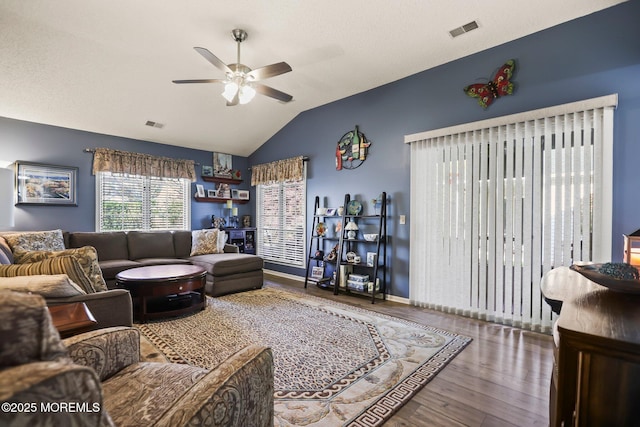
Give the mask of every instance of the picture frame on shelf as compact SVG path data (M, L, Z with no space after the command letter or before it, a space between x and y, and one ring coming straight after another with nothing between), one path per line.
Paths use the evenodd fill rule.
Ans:
M240 200L249 200L250 196L250 194L248 190L236 190L237 192L237 196L236 198Z
M20 161L16 161L15 166L15 204L50 205L56 205L77 206L77 184L78 168Z
M233 171L232 162L232 154L219 153L215 152L213 154L213 174L215 177L228 178L232 178Z
M212 198L216 198L218 197L218 193L217 190L213 189L209 189L208 191L207 189L207 197Z
M324 274L324 267L320 266L314 266L313 268L312 266L311 279L315 280L319 280L323 278Z
M201 184L196 184L196 196L199 197L204 198L205 196L205 190L203 185Z
M377 254L374 252L367 252L366 264L370 267L374 267L376 263L377 259Z
M238 190L236 189L232 189L231 192L231 197L234 199L238 199Z
M212 177L213 175L213 166L202 165L202 176Z

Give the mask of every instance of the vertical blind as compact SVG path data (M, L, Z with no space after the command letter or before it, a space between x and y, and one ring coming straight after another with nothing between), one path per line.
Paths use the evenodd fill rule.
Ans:
M611 234L613 111L617 102L617 95L605 97L406 136L405 142L411 144L411 196L410 299L413 304L538 331L549 332L553 316L539 290L540 279L549 269L579 261L605 261L611 258Z

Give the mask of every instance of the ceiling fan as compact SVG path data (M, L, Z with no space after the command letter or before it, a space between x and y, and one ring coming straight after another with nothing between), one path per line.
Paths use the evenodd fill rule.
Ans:
M288 102L292 100L293 96L257 82L265 79L292 71L291 67L285 62L276 63L252 70L240 62L240 44L247 39L247 32L241 29L233 29L232 34L234 39L237 43L237 62L233 64L226 64L208 50L201 47L193 47L196 51L217 68L225 72L226 79L206 79L172 80L175 84L196 83L223 83L225 88L222 94L227 101L227 106L231 106L248 103L255 96L256 92L273 98L283 102Z

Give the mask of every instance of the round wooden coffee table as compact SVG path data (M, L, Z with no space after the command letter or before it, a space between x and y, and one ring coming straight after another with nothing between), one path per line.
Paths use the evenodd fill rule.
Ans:
M150 319L180 315L205 309L206 304L205 289L206 270L201 267L188 264L169 264L140 267L126 270L116 274L116 285L130 291L134 304L134 315L136 314L139 321L143 323Z

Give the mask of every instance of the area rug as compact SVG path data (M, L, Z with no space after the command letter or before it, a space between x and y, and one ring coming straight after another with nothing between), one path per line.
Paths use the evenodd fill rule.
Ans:
M206 309L190 316L135 325L143 334L143 357L147 360L163 360L209 368L215 367L228 357L249 344L261 344L272 348L275 367L275 426L379 426L443 369L471 340L464 336L301 293L272 288L263 289L208 299Z

